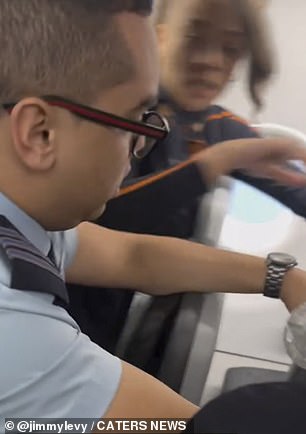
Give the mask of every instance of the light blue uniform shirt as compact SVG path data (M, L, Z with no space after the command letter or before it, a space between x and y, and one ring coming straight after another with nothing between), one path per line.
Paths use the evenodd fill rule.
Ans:
M4 252L0 246L0 432L2 432L4 419L9 417L44 418L101 418L108 408L117 391L121 375L121 363L119 359L111 355L90 341L88 337L81 332L79 327L66 310L53 304L54 296L50 294L10 289L10 265ZM64 276L64 270L71 261L77 246L77 237L75 229L63 232L47 232L35 221L27 215L0 192L0 213L8 218L13 225L41 251L46 255L52 243L57 263Z

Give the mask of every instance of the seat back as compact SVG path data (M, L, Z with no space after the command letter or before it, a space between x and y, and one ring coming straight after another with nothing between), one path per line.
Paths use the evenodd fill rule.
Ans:
M265 137L283 137L292 138L306 145L306 135L300 131L293 128L281 125L274 123L263 123L259 124L253 124L252 127L257 130L260 136Z
M134 298L125 327L117 346L117 354L122 358L151 373L195 404L199 404L215 347L222 310L223 294L195 294L187 293L185 294L162 297L150 297L138 294ZM230 196L231 182L226 178L222 178L214 190L202 198L194 231L193 241L210 245L217 245Z

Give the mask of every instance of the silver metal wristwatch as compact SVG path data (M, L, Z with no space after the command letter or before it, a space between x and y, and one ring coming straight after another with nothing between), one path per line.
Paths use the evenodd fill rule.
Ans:
M288 254L284 253L269 253L266 260L267 270L263 295L269 297L275 298L279 298L282 285L285 274L288 270L294 267L298 264L296 259L292 256Z

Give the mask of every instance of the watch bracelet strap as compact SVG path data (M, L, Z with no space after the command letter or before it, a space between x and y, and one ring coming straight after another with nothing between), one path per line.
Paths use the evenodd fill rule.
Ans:
M284 277L286 273L290 268L280 267L273 265L275 264L270 264L267 268L266 278L265 282L264 295L274 298L279 298L281 288L283 283Z

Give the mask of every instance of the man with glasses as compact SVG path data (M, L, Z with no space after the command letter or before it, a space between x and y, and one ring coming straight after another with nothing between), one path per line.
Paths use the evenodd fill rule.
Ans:
M152 145L152 139L163 139L168 131L167 122L156 113L146 113L158 92L158 72L155 40L149 17L152 4L147 0L26 0L0 0L0 34L2 61L0 65L0 97L2 108L0 123L0 211L0 385L0 417L35 417L55 418L90 417L141 418L190 417L197 411L196 407L150 376L112 356L91 342L82 332L66 310L69 300L64 281L95 286L128 287L152 294L183 292L188 287L190 291L232 291L254 293L263 291L269 281L265 261L260 258L221 251L179 240L121 233L105 229L87 222L101 215L107 201L116 194L130 167L131 155L142 156ZM217 146L207 154L207 181L212 183L219 174L239 167L248 168L255 164L257 169L278 179L285 176L291 184L305 184L305 176L285 171L277 166L290 158L306 161L306 151L289 141L255 139L249 142L248 152L243 151L246 141ZM278 276L277 293L291 310L305 300L306 273L294 268L295 262Z
M139 159L144 158L151 151L158 140L162 140L166 138L170 130L168 122L162 115L154 111L148 111L143 114L141 122L132 120L90 107L70 100L62 97L48 95L40 97L51 106L60 107L69 111L82 119L116 129L132 133L131 146L130 153L134 158ZM3 108L10 112L16 104L16 102L12 103L4 103ZM144 105L149 106L153 101L149 100Z

